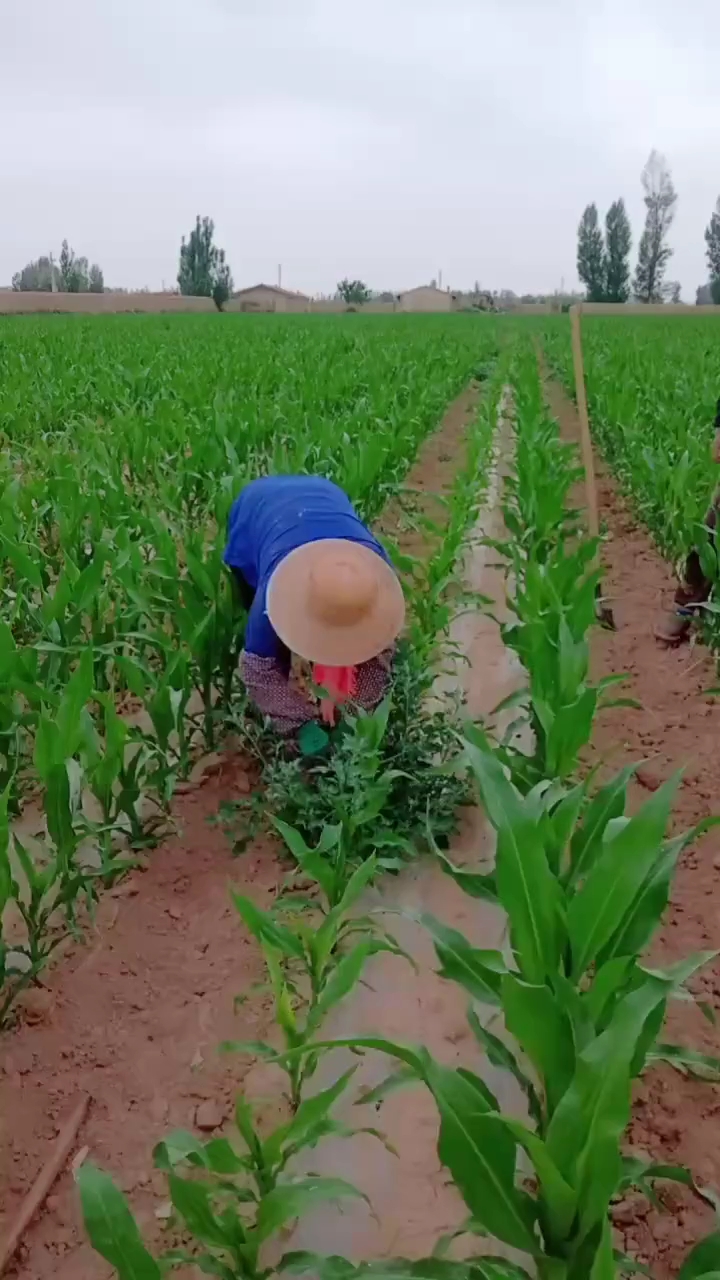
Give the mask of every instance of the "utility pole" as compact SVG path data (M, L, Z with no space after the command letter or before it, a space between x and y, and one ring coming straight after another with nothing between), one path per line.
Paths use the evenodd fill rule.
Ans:
M278 263L277 276L277 280L278 288L282 288L282 265Z
M438 274L438 289L442 290L442 269L439 269Z
M57 292L55 279L54 272L54 262L52 250L49 255L50 268L51 290L52 294L53 293Z

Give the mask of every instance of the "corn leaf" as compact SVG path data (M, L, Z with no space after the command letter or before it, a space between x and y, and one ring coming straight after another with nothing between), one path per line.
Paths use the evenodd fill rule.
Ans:
M256 1229L259 1242L263 1242L288 1222L311 1210L318 1204L330 1200L335 1201L351 1198L367 1200L365 1196L349 1183L339 1178L318 1178L304 1179L279 1185L263 1197L259 1205L256 1220Z
M572 974L577 981L622 924L626 913L637 896L647 877L664 859L663 837L669 818L670 808L679 780L676 776L662 786L628 822L607 841L582 887L570 904L568 911L568 927L572 949Z
M502 1003L507 1029L517 1040L535 1068L543 1084L551 1115L570 1083L575 1067L575 1051L572 1028L569 1017L562 1009L550 988L524 982L511 973L502 982Z
M503 976L507 971L505 960L499 951L474 948L460 932L444 924L431 914L424 913L417 917L431 934L440 966L440 976L457 982L476 999L495 1006L499 1003Z
M605 830L609 821L623 814L625 810L628 784L637 766L633 765L625 768L599 790L590 802L581 824L572 835L571 844L571 862L569 878L569 885L575 885L586 877L601 850Z
M610 1198L621 1179L620 1137L629 1119L631 1070L638 1043L643 1035L648 1018L666 999L668 984L650 977L641 987L618 1002L608 1027L579 1053L573 1080L557 1107L548 1127L547 1144L549 1153L568 1182L577 1189L581 1228L586 1232L604 1217Z
M115 1186L110 1177L90 1162L85 1160L75 1175L79 1190L84 1223L93 1248L114 1267L120 1280L161 1280L161 1269L142 1243L138 1228L122 1193Z
M298 1275L310 1274L320 1280L497 1280L529 1280L528 1272L516 1264L501 1258L474 1257L466 1261L456 1261L435 1257L413 1260L400 1258L355 1264L342 1257L326 1257L306 1252L288 1253L282 1258L279 1269L283 1274Z
M684 1262L678 1275L678 1280L716 1280L720 1275L720 1231L715 1231L699 1242L692 1250Z
M499 898L509 916L513 945L521 970L528 981L541 983L547 973L555 971L558 965L562 941L562 905L560 888L550 869L537 825L526 809L521 796L509 781L496 757L475 747L468 741L468 758L477 782L483 804L498 835L496 857L496 880Z

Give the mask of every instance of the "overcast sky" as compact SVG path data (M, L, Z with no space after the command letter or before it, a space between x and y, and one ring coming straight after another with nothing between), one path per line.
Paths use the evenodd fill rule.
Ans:
M679 196L669 277L681 280L686 301L706 277L703 232L720 190L720 5L711 0L373 0L0 0L0 284L30 259L59 248L63 238L104 269L106 285L158 287L175 283L179 242L198 212L213 216L238 286L275 280L282 261L284 286L310 291L331 291L341 276L362 277L372 288L402 289L443 273L443 284L540 291L576 284L575 230L584 205L594 199L603 214L611 200L623 194L634 226L633 263L643 215L640 172L652 146L667 154Z

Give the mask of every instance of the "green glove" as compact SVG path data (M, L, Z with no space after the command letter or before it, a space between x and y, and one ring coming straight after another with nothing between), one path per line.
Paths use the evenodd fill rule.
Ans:
M302 726L298 734L298 743L301 755L305 758L324 754L329 749L329 736L315 721L309 721Z

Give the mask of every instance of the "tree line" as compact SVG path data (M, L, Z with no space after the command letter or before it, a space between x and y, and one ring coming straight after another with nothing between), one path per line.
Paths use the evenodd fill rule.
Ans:
M215 245L213 219L198 216L189 236L181 240L177 280L179 292L186 295L212 297L220 310L233 292L233 280L225 252ZM43 256L30 262L12 277L12 289L17 291L82 293L86 292L101 293L105 291L103 270L95 263L89 265L87 257L77 255L65 239L62 243L59 259L55 261L53 255Z
M59 259L56 263L52 255L42 256L28 264L12 277L12 287L13 291L30 291L80 293L84 292L103 293L105 288L103 272L97 263L89 264L86 256L77 256L65 238L62 243Z
M678 198L665 157L653 149L642 172L641 178L646 215L634 274L630 270L631 229L623 198L616 200L607 212L603 234L596 204L589 204L583 212L578 229L577 260L578 275L585 288L587 301L625 303L632 297L642 303L680 302L680 284L664 279L673 251L667 240L674 220ZM697 300L720 304L720 196L705 232L706 252L709 274L709 284L698 289Z

